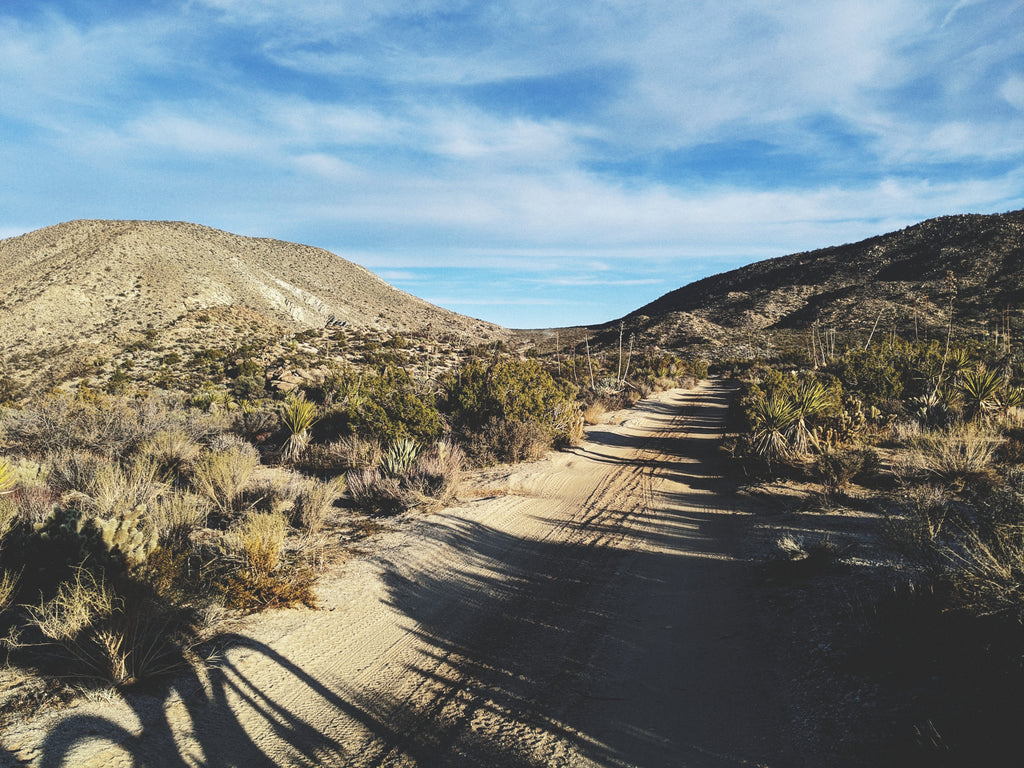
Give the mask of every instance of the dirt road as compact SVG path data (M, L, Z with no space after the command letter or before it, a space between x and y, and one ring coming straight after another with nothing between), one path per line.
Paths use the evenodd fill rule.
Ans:
M432 516L410 516L321 586L321 610L279 611L259 618L227 642L207 674L182 679L168 694L134 696L123 702L93 702L10 728L0 739L0 765L71 766L250 766L273 765L420 766L794 766L785 742L784 713L745 585L742 565L732 556L737 521L715 472L713 445L721 433L729 392L723 383L706 383L695 390L664 393L618 415L621 423L593 428L584 446L535 463L490 473L480 499Z

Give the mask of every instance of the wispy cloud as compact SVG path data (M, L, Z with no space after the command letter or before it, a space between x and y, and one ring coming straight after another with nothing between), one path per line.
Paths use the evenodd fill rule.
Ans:
M452 298L486 312L508 300L508 316L555 317L546 307L564 306L585 314L617 313L704 270L855 239L946 212L1006 210L1024 205L1023 54L1018 30L1024 27L1024 6L1013 0L838 2L740 0L727 6L670 0L546 3L530 0L497 3L390 0L366 4L281 0L193 0L106 12L106 5L54 0L0 9L0 163L5 171L0 232L82 216L191 219L248 234L270 235L324 246L432 295L449 294L438 274L424 278L423 267L520 271L536 296L517 295L506 279L476 305L472 279ZM572 288L585 289L585 303L573 306Z

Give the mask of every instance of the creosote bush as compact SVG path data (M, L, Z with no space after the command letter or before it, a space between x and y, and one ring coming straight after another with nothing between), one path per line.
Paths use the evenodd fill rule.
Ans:
M487 364L472 361L445 382L444 410L451 418L453 432L476 462L514 461L535 457L552 445L568 445L577 442L582 434L582 416L574 387L567 382L557 382L537 361L499 358Z

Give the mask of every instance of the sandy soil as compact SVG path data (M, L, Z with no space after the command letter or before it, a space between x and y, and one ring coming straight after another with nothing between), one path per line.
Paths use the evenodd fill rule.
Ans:
M120 701L93 701L9 727L0 739L0 765L67 766L787 766L799 763L789 747L787 710L744 574L738 539L743 524L715 470L713 447L723 428L729 389L725 383L704 383L697 390L662 393L590 432L584 446L534 463L491 471L480 478L481 498L431 516L409 515L365 545L365 550L321 584L321 609L282 611L254 618L224 644L207 671L182 678L158 696L137 694Z

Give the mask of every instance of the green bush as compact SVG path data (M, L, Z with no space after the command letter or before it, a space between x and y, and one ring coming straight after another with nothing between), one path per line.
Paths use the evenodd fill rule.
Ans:
M366 370L360 378L342 371L332 379L333 389L325 396L333 404L315 431L315 436L329 440L341 435L355 434L387 443L407 436L421 443L434 443L443 433L443 425L432 393L422 390L405 369L387 366L378 370Z
M500 460L515 461L518 441L507 442L505 438L514 438L524 425L549 443L566 444L578 441L582 433L582 416L579 404L575 400L576 388L568 382L558 382L537 361L506 358L495 359L489 363L470 362L444 383L444 410L450 419L453 431L465 444L475 459L485 459L490 451Z

